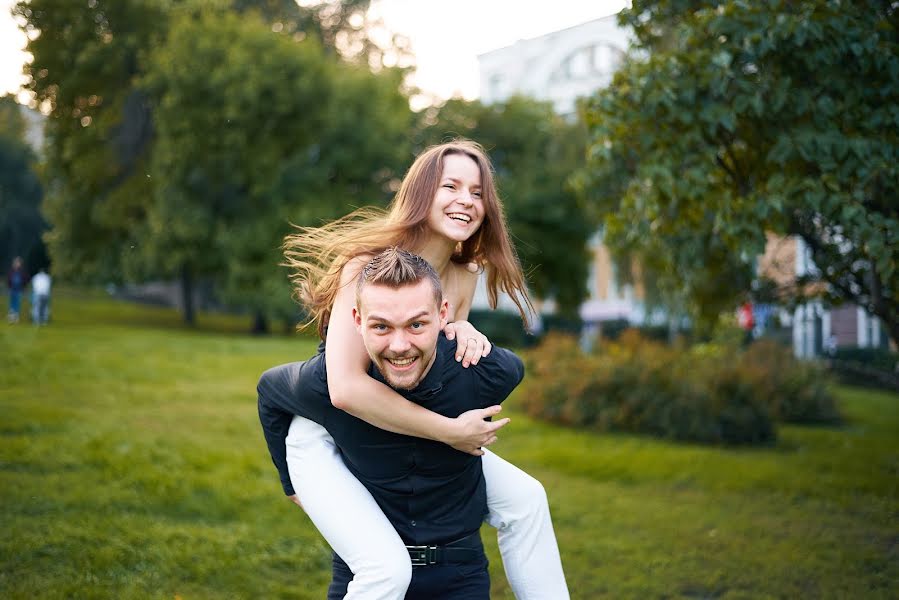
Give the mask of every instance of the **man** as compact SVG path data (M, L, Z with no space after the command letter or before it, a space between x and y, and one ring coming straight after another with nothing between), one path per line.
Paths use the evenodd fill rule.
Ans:
M39 272L31 279L32 293L32 320L35 325L44 325L48 322L50 291L52 282L51 278L42 267Z
M405 436L376 428L330 405L323 353L308 361L278 367L265 373L259 382L259 411L269 448L284 480L284 412L285 408L324 426L333 437L350 472L366 487L406 546L414 568L406 597L412 599L489 599L489 575L479 530L487 512L485 483L479 458L434 441ZM449 417L502 402L524 376L521 359L505 349L496 348L474 368L466 369L454 360L454 346L441 333L447 317L447 303L443 300L439 277L423 258L392 248L372 260L363 270L357 285L356 324L373 364L369 374L395 388L408 399ZM329 598L343 598L353 574L336 555ZM291 399L294 390L301 390L302 400ZM365 544L365 534L360 530L358 544Z
M8 323L18 323L21 304L22 294L28 283L29 278L21 258L17 256L13 260L12 267L7 276L7 281L9 293Z

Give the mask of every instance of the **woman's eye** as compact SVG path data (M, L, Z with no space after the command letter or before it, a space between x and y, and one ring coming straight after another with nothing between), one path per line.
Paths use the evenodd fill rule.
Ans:
M481 198L482 196L481 192L479 191L476 191L471 193L473 197Z
M455 186L452 184L444 184L443 187L446 188L451 189L455 189Z

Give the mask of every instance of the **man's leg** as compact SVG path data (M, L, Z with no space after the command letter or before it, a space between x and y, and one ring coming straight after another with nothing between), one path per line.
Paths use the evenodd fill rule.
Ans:
M287 460L292 484L305 511L321 534L355 575L346 587L346 600L399 600L404 598L412 574L411 559L402 541L366 488L348 471L330 435L319 425L301 417L294 417L287 438Z
M48 311L49 297L46 295L40 295L36 297L37 311L37 322L42 325L46 324L48 319Z
M520 469L486 449L482 461L487 490L488 514L487 522L498 530L498 542L507 578L514 594L518 600L567 600L569 596L544 488L538 481Z

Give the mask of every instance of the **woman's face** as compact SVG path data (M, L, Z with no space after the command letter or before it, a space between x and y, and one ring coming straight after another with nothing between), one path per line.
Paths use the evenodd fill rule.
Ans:
M480 170L475 160L465 154L451 154L444 156L442 173L429 215L428 223L432 232L455 242L464 242L474 234L483 222L484 208L482 197Z

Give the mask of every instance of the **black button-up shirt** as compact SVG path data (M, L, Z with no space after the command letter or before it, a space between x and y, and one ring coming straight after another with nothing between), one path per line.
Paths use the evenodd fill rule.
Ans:
M275 367L263 374L258 384L259 414L270 453L279 473L286 494L294 494L287 469L285 441L293 414L300 415L323 425L333 437L349 470L367 488L407 545L443 544L466 536L478 530L486 513L486 491L480 458L456 450L442 443L385 431L332 406L328 394L324 352L309 360ZM512 352L495 346L488 356L466 369L454 357L455 342L446 340L442 332L438 339L435 362L425 377L414 390L396 390L406 398L444 416L455 417L466 411L501 403L523 378L523 362ZM368 375L384 383L381 375L373 365Z

